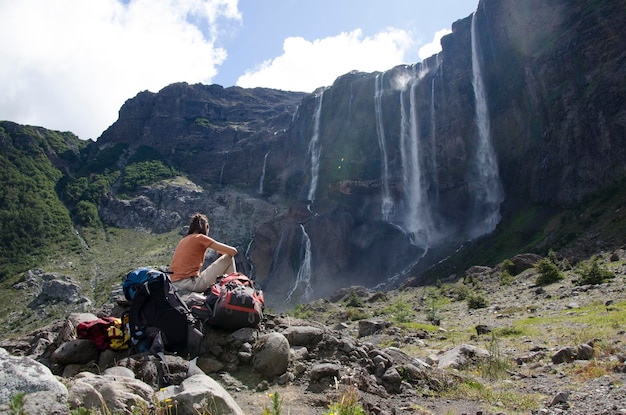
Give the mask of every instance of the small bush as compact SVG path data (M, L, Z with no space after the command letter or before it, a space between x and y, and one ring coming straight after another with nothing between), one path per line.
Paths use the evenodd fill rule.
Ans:
M501 264L501 270L504 272L506 272L512 275L515 273L515 264L509 259L505 259Z
M536 284L541 286L546 285L557 282L564 279L564 275L560 271L556 264L555 264L550 260L544 258L536 263L534 267L538 272L539 274L536 280Z
M346 302L346 306L349 307L362 307L365 305L364 304L363 300L362 300L354 289L351 289L350 292L349 296Z
M325 412L324 415L364 415L365 413L362 407L358 403L358 398L356 390L351 389L344 393L339 402L334 403L329 406L329 411Z
M462 301L466 299L469 293L469 289L466 285L462 283L458 283L452 288L451 293L456 301Z
M469 310L470 309L477 309L484 308L488 306L488 303L486 299L482 294L476 293L470 293L467 298L467 302Z
M509 286L513 284L514 278L507 270L504 270L500 273L499 278L499 282L501 286Z
M594 285L601 284L611 279L615 278L615 274L606 268L600 265L598 257L596 257L592 260L591 265L584 263L580 265L579 269L575 271L579 276L575 283L578 285Z
M409 303L405 301L400 299L396 299L392 304L389 311L393 316L394 321L399 323L403 323L411 321L414 313Z

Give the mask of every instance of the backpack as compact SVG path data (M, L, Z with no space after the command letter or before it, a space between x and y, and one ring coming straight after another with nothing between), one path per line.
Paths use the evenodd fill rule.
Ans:
M121 318L114 318L113 324L107 328L107 336L109 340L109 348L113 350L125 350L129 348L130 344L129 316L128 313L124 313Z
M110 347L110 339L108 333L109 328L115 325L115 317L102 317L95 320L81 322L78 324L76 329L77 337L81 339L87 339L96 346L98 350L102 351Z
M202 306L192 306L192 312L211 326L228 330L236 330L246 327L257 328L263 318L264 298L262 290L256 288L254 282L245 275L237 272L217 278L219 280L209 288L206 300Z
M151 278L159 275L161 271L148 267L141 267L129 272L122 280L122 289L125 297L127 301L132 301L136 293L143 284Z
M188 355L192 358L198 355L203 335L199 328L200 324L177 293L168 276L163 272L152 270L148 272L148 279L137 288L134 292L129 313L129 320L131 339L132 344L141 352L149 351L161 357L165 352L171 352L184 356ZM139 272L132 272L128 275L142 274L141 268Z

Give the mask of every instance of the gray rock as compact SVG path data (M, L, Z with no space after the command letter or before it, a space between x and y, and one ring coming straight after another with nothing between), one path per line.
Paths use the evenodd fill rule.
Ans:
M57 379L46 366L28 357L11 356L5 349L0 348L0 404L9 403L12 397L21 392L26 394L30 394L38 392L48 392L54 395L57 402L66 402L68 394L66 387L61 383Z
M489 358L489 353L487 350L466 344L462 344L440 355L438 367L443 368L451 367L453 368L460 369L479 360Z
M309 375L310 380L315 382L327 377L332 379L333 377L338 378L341 370L341 365L329 363L323 363L314 365L310 370Z
M221 371L225 367L224 363L219 360L213 358L207 357L199 357L197 361L197 366L205 373L216 373Z
M227 415L244 415L242 410L227 391L219 384L209 376L201 374L197 374L186 379L178 386L169 386L157 392L157 397L161 402L170 398L175 406L174 414L182 415L195 415L199 413L211 413Z
M135 378L135 374L134 373L131 369L124 367L118 366L114 366L104 370L103 374L104 376L117 377L124 377L133 379Z
M99 351L93 343L86 339L77 339L61 344L52 354L52 362L62 365L75 364L84 364L93 361L97 361L99 356Z
M577 352L576 348L568 346L560 349L555 353L551 356L552 363L557 364L570 362L576 359Z
M59 400L59 396L53 392L49 391L39 391L41 392L36 392L25 395L22 404L22 409L19 415L39 415L43 414L52 415L65 415L70 413L67 401L67 396Z
M290 345L295 346L314 346L320 342L323 338L324 330L316 327L308 326L290 326L281 333L288 339Z
M45 304L57 302L64 302L68 304L76 303L86 301L80 295L81 290L80 286L72 282L55 279L47 281L44 281L39 294L28 306L30 308L35 308Z
M73 380L69 386L69 397L68 402L71 409L84 408L102 408L105 404L104 399L98 390L88 383L78 380Z
M253 366L256 371L269 378L283 374L287 370L290 356L290 347L289 342L283 334L279 333L273 332L259 338L258 342L254 345Z
M367 319L365 320L360 320L358 323L358 331L360 337L366 337L374 334L381 331L390 326L390 323L382 320Z
M153 399L154 391L150 386L140 380L126 377L106 376L97 375L87 372L83 372L74 377L75 381L79 381L90 385L97 390L104 400L106 406L110 413L130 413L132 406L142 405L149 406ZM98 400L91 396L91 398L94 402Z

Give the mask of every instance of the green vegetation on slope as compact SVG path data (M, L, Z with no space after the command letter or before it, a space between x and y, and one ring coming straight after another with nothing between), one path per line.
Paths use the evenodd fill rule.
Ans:
M63 173L51 163L52 158L59 160L59 164L72 164L77 158L77 150L82 146L78 138L69 133L59 133L35 127L24 127L2 121L0 125L0 145L2 149L0 156L0 186L3 190L0 194L0 280L16 272L23 271L52 251L53 246L66 250L76 249L79 242L74 233L69 213L57 195L55 188Z

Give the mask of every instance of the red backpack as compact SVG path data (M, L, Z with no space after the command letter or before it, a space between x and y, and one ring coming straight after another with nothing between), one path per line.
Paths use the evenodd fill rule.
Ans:
M104 350L108 348L111 340L108 334L109 327L113 326L115 322L115 317L103 317L95 320L83 322L79 323L76 329L78 338L90 340L100 351Z
M256 328L263 319L264 299L262 290L256 288L254 282L244 274L236 272L218 278L218 281L209 288L204 305L192 307L192 312L211 326L228 330L236 330L246 327Z

